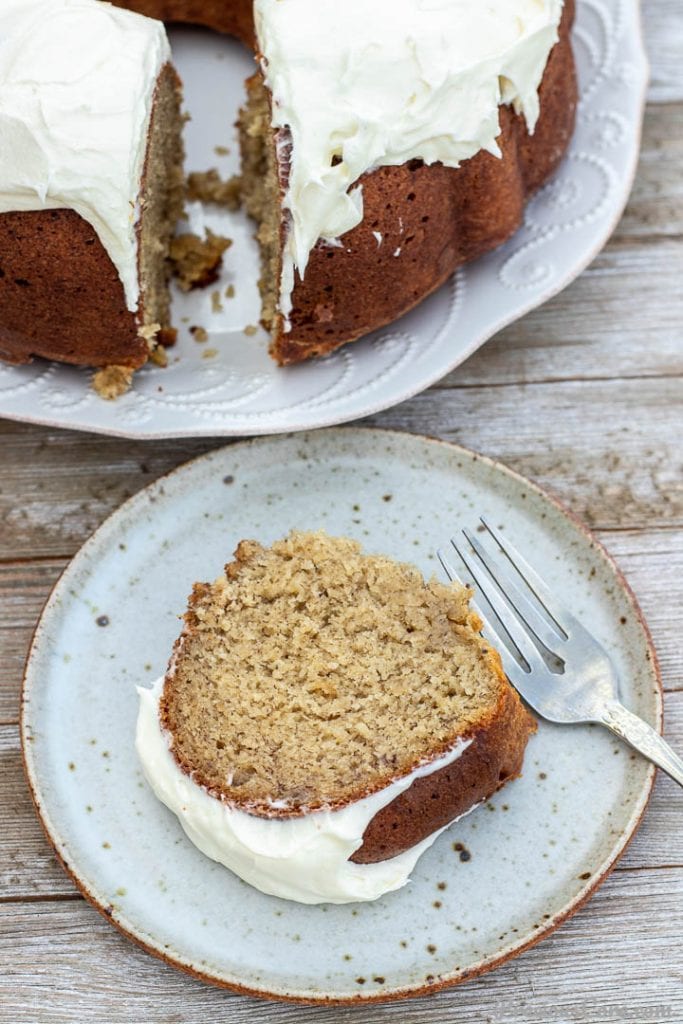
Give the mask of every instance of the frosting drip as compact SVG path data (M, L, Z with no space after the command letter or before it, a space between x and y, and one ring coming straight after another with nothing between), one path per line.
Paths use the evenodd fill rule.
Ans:
M403 854L376 864L355 864L348 860L361 845L365 829L376 813L409 787L416 778L428 775L455 761L473 741L461 740L446 754L422 766L378 792L336 811L320 811L288 819L258 817L237 809L210 794L181 770L173 756L159 718L159 702L165 681L161 677L151 689L138 688L140 701L135 744L147 779L156 796L176 814L189 839L208 857L223 864L244 880L265 893L308 904L370 901L403 886L421 854L436 840L442 828Z
M164 64L170 60L170 49L163 24L95 0L3 0L0 21L0 213L65 208L73 209L92 225L122 279L128 310L136 311L139 298L136 227L139 211L137 205L146 152L148 128L156 81Z
M283 262L281 313L289 315L296 270L303 276L310 253L319 239L334 240L361 222L363 215L362 188L356 184L364 173L383 165L399 165L416 158L455 167L482 149L500 156L496 139L499 133L499 103L512 104L533 131L539 112L538 90L550 50L557 40L563 0L371 0L255 0L256 26L266 82L273 95L273 126L290 132L292 141L289 181L284 204L291 220Z

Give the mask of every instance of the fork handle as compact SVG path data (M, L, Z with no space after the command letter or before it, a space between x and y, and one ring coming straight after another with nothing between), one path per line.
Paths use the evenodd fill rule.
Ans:
M642 719L616 701L608 703L601 721L605 726L665 772L676 782L683 787L683 761L660 735Z

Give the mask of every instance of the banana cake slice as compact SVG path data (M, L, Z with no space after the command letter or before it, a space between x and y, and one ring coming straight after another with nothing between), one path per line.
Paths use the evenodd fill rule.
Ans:
M166 676L151 690L140 690L137 746L147 778L158 797L177 814L190 839L207 854L265 892L309 903L373 899L404 884L416 860L443 829L520 773L526 743L536 724L504 677L498 654L480 637L480 622L469 606L470 592L461 586L424 581L417 568L363 552L356 541L316 533L293 532L268 548L252 540L243 540L215 583L195 585Z

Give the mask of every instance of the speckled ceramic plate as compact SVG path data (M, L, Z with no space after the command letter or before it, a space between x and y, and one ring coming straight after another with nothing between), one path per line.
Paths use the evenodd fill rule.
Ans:
M574 139L558 174L529 202L523 226L505 246L460 270L446 285L404 318L323 360L279 370L268 356L265 333L245 337L244 328L259 322L258 257L252 226L246 217L192 204L189 226L203 234L205 224L235 240L226 256L223 277L215 289L174 296L174 321L181 331L166 371L150 365L137 374L130 392L115 403L104 402L91 390L90 371L37 361L29 367L0 366L0 416L137 438L267 434L307 429L356 419L395 404L429 386L465 360L493 334L566 286L599 251L617 223L629 194L637 160L647 67L640 28L639 0L579 0L573 37L581 96ZM237 151L232 122L244 95L243 79L254 70L251 55L235 42L208 32L174 28L171 33L174 57L183 76L191 119L186 137L189 170L203 170L216 165L225 176L237 170ZM204 345L197 344L188 331L191 325L203 326L211 335ZM224 294L230 284L236 289L234 299Z
M294 527L356 536L369 550L416 562L426 574L439 571L433 550L462 525L475 525L481 512L506 531L610 652L620 673L624 703L656 726L661 724L661 702L654 655L633 596L598 543L539 489L503 467L449 443L380 430L338 429L312 434L239 443L192 461L138 493L100 527L68 567L48 602L36 632L25 676L22 733L27 772L41 818L58 855L85 895L125 933L158 956L206 980L259 995L298 1000L375 1000L411 995L455 983L496 966L549 933L580 906L610 870L639 823L651 789L654 769L599 728L541 725L527 752L523 777L444 833L422 858L408 887L372 904L307 907L263 895L199 853L186 838L174 816L155 799L142 778L135 751L136 688L163 673L192 581L215 578L240 538L253 537L269 542Z

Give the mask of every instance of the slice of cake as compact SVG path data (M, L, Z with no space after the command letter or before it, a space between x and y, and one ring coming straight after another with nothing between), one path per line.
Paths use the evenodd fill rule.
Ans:
M466 588L425 582L416 568L362 553L357 542L320 533L292 533L268 549L253 541L243 541L215 584L196 584L166 677L152 690L142 690L136 743L146 776L158 797L176 814L193 843L262 891L307 903L369 900L404 885L417 859L443 829L520 772L525 744L536 726L505 679L498 656L481 637Z

